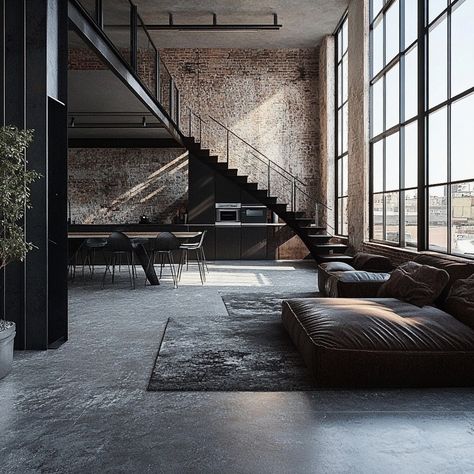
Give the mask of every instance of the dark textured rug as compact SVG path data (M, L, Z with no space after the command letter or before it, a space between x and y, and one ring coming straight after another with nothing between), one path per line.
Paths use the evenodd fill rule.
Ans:
M238 293L221 295L229 315L199 317L191 321L181 322L170 318L161 343L149 383L148 390L153 391L277 391L314 390L315 386L302 358L293 345L281 322L281 303L283 299L315 297L316 293L292 294L270 293Z

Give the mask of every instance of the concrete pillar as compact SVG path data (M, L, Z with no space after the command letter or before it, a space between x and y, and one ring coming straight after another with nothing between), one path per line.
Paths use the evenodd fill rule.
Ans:
M349 177L348 222L349 244L356 250L360 249L362 243L369 238L369 208L368 204L369 188L369 60L368 56L369 44L369 0L352 0L349 5L348 16L348 80L349 84L348 95L348 161Z
M328 232L333 233L335 226L335 117L335 41L334 36L329 35L322 40L319 53L320 89L319 93L320 103L320 134L321 140L320 144L321 184L325 202L328 208L320 210L321 223L328 225Z

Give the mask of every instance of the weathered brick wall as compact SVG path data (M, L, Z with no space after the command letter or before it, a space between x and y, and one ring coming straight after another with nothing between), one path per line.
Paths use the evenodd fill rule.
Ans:
M68 192L71 205L71 218L77 223L91 224L96 223L131 223L138 222L139 217L144 214L154 221L161 223L170 223L178 208L187 204L188 177L188 162L187 153L182 149L151 149L147 148L135 149L110 149L74 148L69 150L69 165Z
M203 142L223 157L226 151L224 130L209 120L208 115L212 115L285 169L309 185L307 190L313 197L324 198L320 176L319 85L318 49L261 50L229 49L164 49L159 52L175 80L181 95L181 125L184 130L188 130L188 116L185 107L189 106L209 123L203 129ZM264 184L267 178L265 166L259 162L241 142L231 137L230 148L231 164ZM290 200L290 187L287 181L275 172L271 174L271 183L286 201ZM198 121L193 119L194 135L198 135Z

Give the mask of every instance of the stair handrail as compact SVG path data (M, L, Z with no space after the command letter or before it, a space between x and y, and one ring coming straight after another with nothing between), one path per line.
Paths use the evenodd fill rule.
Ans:
M306 184L298 178L289 172L280 165L275 162L262 152L248 142L224 124L210 115L208 115L209 118L223 128L230 134L245 144L257 153L263 157L272 165L280 169L284 173L289 176L297 182L301 184L302 186L306 186Z

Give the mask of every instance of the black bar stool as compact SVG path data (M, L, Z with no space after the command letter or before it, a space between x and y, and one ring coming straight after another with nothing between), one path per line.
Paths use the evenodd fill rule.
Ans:
M135 290L135 281L136 271L134 261L134 251L131 240L122 232L115 231L111 233L107 240L107 244L103 247L104 255L106 259L106 265L102 281L102 288L104 287L107 271L111 272L112 278L112 283L114 283L115 277L115 268L117 261L121 256L125 256L130 279L131 287ZM106 258L109 253L110 259Z
M162 277L163 269L166 263L164 258L167 258L169 265L174 286L174 288L178 288L178 272L175 267L174 256L174 252L180 248L180 244L177 238L171 232L160 232L151 244L150 255L148 263L148 267L150 267L156 263L156 257L158 254L160 261L160 278Z
M201 234L200 238L198 242L190 243L184 243L180 245L181 255L181 259L179 268L178 279L180 280L184 264L188 267L188 262L189 252L194 250L202 285L206 280L206 271L209 272L206 259L204 250L203 245L205 237L207 231L205 229Z

